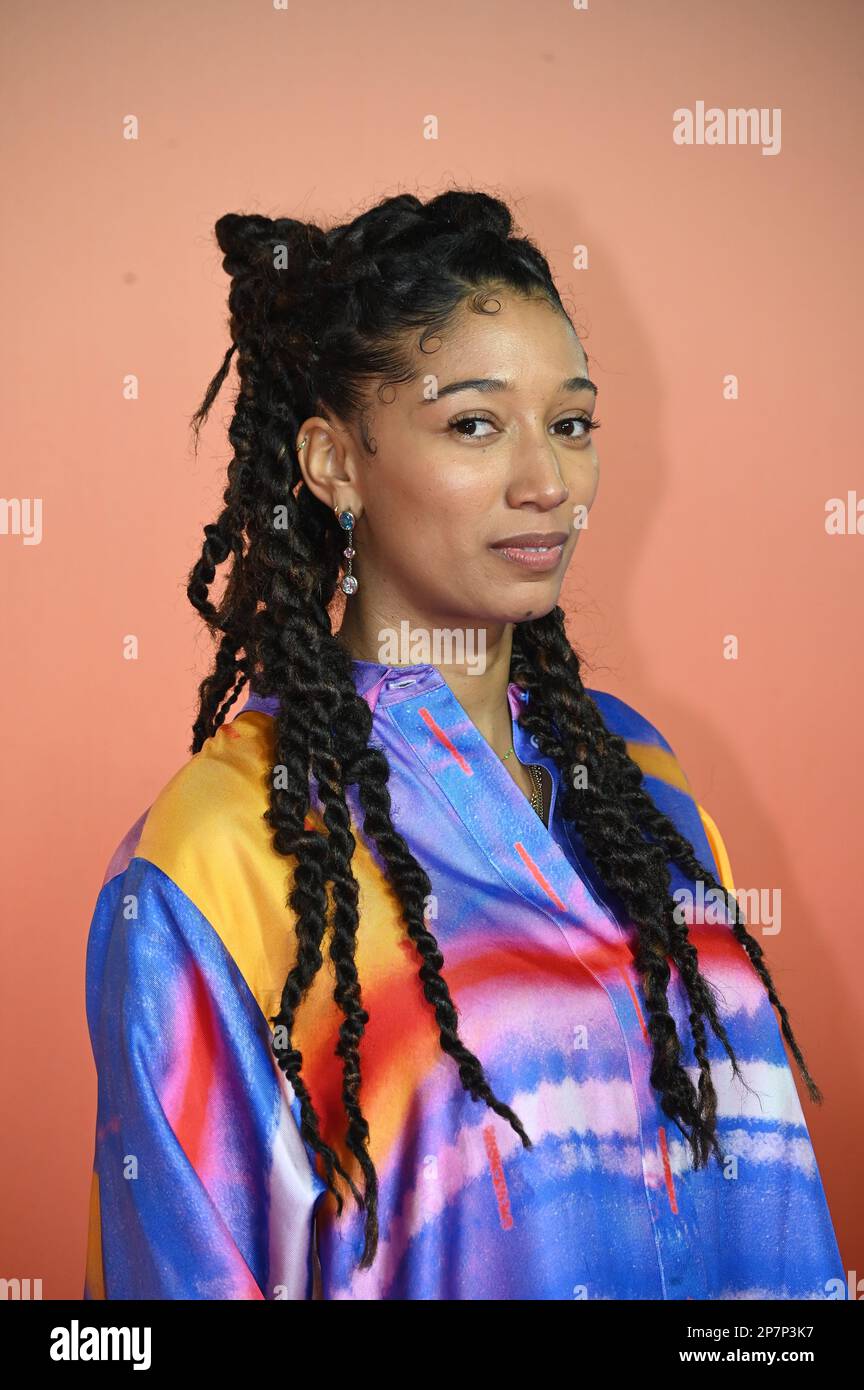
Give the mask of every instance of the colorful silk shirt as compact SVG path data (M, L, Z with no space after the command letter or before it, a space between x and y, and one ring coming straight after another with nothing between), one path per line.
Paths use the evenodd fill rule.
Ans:
M741 1085L710 1026L707 1038L719 1103L718 1136L727 1161L696 1171L680 1131L663 1113L650 1082L651 1049L626 910L592 870L577 831L560 816L560 773L517 722L523 691L508 687L516 755L547 767L554 787L548 830L434 666L391 667L357 660L354 682L373 710L373 741L388 755L393 821L432 880L426 920L440 945L462 1040L481 1061L494 1094L516 1111L534 1145L526 1150L509 1123L465 1091L421 987L418 957L375 844L364 836L355 786L348 790L357 843L352 864L360 886L357 966L368 1023L361 1045L362 1103L379 1180L379 1247L371 1269L357 1271L364 1218L347 1188L341 1217L323 1179L321 1161L301 1136L299 1103L270 1050L274 1015L297 948L288 899L292 861L276 853L266 821L277 702L255 696L181 767L127 834L107 867L93 916L87 951L87 1014L99 1083L85 1299L820 1299L845 1297L845 1276L814 1153L773 1008L724 914L684 915L749 1088ZM697 802L669 744L651 723L618 697L592 690L608 727L625 738L650 793L724 885L735 886L718 827ZM346 1144L334 969L327 959L298 1011L293 1038L324 1135L362 1191L362 1173ZM673 965L668 997L690 1075L698 1078L683 987ZM307 826L324 828L314 784ZM673 890L693 885L670 863Z

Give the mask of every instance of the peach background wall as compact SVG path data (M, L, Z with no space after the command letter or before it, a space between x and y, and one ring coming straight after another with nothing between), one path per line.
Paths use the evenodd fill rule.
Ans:
M563 0L273 4L271 0L92 0L87 6L4 5L2 497L42 500L42 538L0 533L3 586L3 1079L2 1276L42 1277L45 1298L81 1296L96 1087L82 1000L86 935L107 860L122 835L188 755L197 681L206 670L209 647L183 586L221 493L231 375L194 463L187 424L227 346L227 286L211 226L227 210L342 220L395 191L428 196L453 182L504 195L548 256L585 341L599 396L601 489L563 594L573 638L593 664L587 682L621 695L658 724L726 838L737 885L782 890L782 932L762 942L826 1105L815 1108L799 1086L847 1267L864 1275L857 1176L861 1166L861 840L863 535L826 533L826 501L864 487L860 440L862 8L855 0L591 1L585 9ZM781 111L780 147L674 144L673 111L697 105ZM123 378L139 377L140 399L124 400ZM125 635L138 636L139 659L124 660ZM127 116L140 122L137 140L123 138ZM587 269L572 265L577 245L588 247ZM727 635L738 637L738 659L724 657ZM723 396L728 375L738 378L738 399ZM428 116L437 117L437 139L423 138Z

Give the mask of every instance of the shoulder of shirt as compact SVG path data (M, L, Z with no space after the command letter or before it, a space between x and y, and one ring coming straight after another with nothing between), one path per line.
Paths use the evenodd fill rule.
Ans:
M188 855L206 846L209 858L216 858L224 840L265 828L258 824L269 803L266 777L272 765L274 732L272 719L259 712L249 712L222 725L168 780L142 818L140 836L133 852L162 868L176 882L181 882Z
M604 691L586 689L599 710L608 729L625 740L628 755L640 768L645 779L654 779L663 785L663 789L676 789L696 802L688 779L670 743L653 722L621 698Z
M249 711L224 724L170 778L115 851L103 882L122 876L135 859L137 876L157 868L183 896L171 895L181 914L193 909L207 920L237 963L256 993L257 962L261 959L260 920L272 902L285 903L293 861L275 852L264 812L269 806L268 777L274 755L274 725L267 714Z
M222 725L207 741L176 770L118 844L106 868L102 886L124 872L133 857L148 860L183 888L197 876L202 854L216 864L224 845L248 834L251 841L263 839L267 828L262 818L269 804L267 779L272 766L274 733L272 720L263 713L251 711Z
M646 779L655 779L661 786L654 789L663 793L658 802L678 825L680 830L691 839L703 835L714 856L720 880L729 888L734 887L728 851L720 830L713 818L697 799L686 775L670 743L653 722L625 701L611 693L585 688L599 709L608 729L625 739L628 755L637 763ZM685 802L673 794L669 797L670 788L684 794ZM687 802L691 803L698 820L687 810Z
M587 692L596 704L608 728L615 733L637 746L637 751L644 749L656 749L674 759L675 755L671 745L654 723L624 700L608 692L587 688Z
M180 915L194 908L219 937L263 1009L278 1004L282 986L294 959L295 933L288 929L295 918L287 902L295 860L275 850L272 830L265 817L270 804L270 781L275 753L275 726L271 715L258 711L242 712L222 727L170 778L115 851L103 884L122 876L135 859L138 876L159 870L181 894L170 893ZM398 916L398 901L359 835L353 866L370 911ZM313 807L306 813L305 828L326 832L320 813Z

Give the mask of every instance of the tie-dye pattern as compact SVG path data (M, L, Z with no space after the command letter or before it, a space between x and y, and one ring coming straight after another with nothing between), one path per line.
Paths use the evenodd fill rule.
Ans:
M362 1103L379 1180L379 1249L371 1270L357 1272L364 1222L349 1194L341 1218L299 1129L300 1105L270 1053L271 1024L296 947L287 900L291 864L273 850L265 820L276 702L254 696L169 782L112 856L95 909L88 947L86 1007L100 1085L85 1298L699 1299L844 1298L845 1277L814 1153L773 1008L725 920L689 926L750 1091L734 1079L725 1050L709 1029L709 1049L719 1102L718 1135L728 1163L694 1171L679 1130L661 1111L649 1079L651 1053L624 905L596 878L577 833L559 814L559 774L517 722L521 693L509 687L516 754L550 769L554 792L548 831L433 666L392 667L357 661L354 680L373 711L373 740L388 753L394 822L432 879L428 922L440 944L462 1039L481 1060L493 1091L516 1111L534 1144L526 1151L510 1125L464 1091L454 1061L445 1054L417 973L418 960L375 845L364 838L355 787L349 788L361 913L356 959L369 1022L361 1045ZM624 737L654 799L692 843L701 862L732 888L728 856L714 821L697 804L670 746L649 722L615 696L592 690L609 727ZM362 1189L360 1167L346 1145L332 968L328 960L299 1009L294 1035L323 1134ZM698 1077L683 991L674 966L668 994L691 1076ZM323 826L314 787L308 826ZM690 885L671 864L672 890Z

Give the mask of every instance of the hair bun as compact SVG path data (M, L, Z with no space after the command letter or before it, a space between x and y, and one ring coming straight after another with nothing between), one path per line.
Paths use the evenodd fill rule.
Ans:
M428 217L437 225L449 230L456 230L468 233L489 232L506 240L512 235L514 225L511 211L504 202L485 193L472 191L453 191L442 194L431 200L426 206Z
M259 275L268 279L287 270L290 279L307 277L322 268L327 258L327 238L323 230L314 224L290 218L273 219L255 214L227 213L215 223L216 240L224 253L223 268L232 277ZM282 260L276 258L281 252Z

